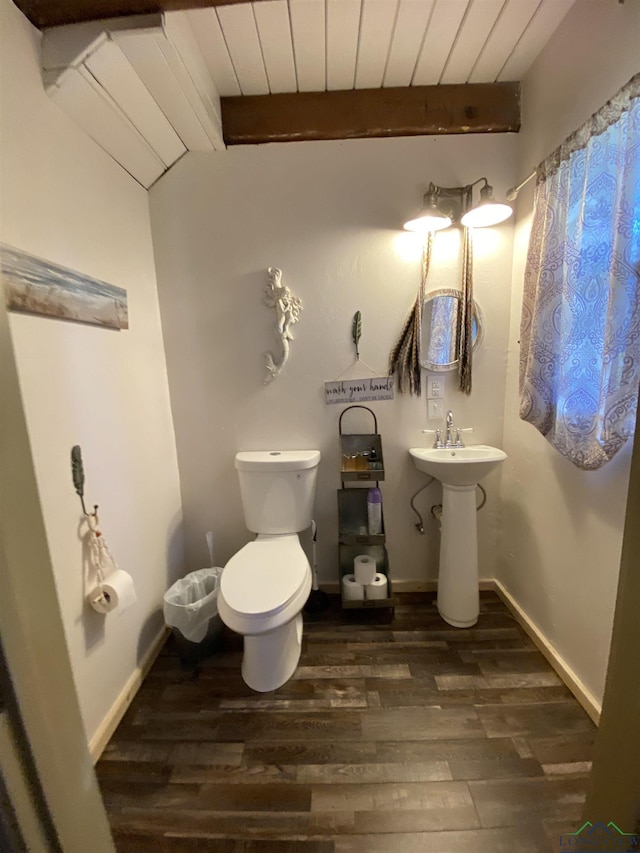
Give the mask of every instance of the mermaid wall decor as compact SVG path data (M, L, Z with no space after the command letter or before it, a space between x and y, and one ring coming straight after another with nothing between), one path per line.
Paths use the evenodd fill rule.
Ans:
M278 363L271 352L265 354L267 373L264 380L265 385L271 382L280 374L289 356L290 348L290 341L294 339L289 327L298 321L302 308L302 303L300 299L292 295L288 287L282 283L282 270L270 266L267 271L268 275L264 291L264 301L267 307L276 309L277 314L275 334L282 346L282 358Z

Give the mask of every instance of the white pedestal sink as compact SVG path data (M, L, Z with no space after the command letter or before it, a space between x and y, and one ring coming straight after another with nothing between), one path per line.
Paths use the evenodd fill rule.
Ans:
M477 622L479 611L477 529L476 510L476 487L478 482L508 456L503 450L485 445L477 445L461 448L413 448L409 451L418 470L438 479L443 485L443 506L437 605L439 612L444 620L455 627L470 627Z

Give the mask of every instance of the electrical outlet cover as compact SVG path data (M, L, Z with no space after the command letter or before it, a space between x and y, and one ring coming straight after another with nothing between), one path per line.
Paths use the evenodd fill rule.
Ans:
M431 399L443 397L443 381L441 377L432 375L428 377L427 384L427 397Z

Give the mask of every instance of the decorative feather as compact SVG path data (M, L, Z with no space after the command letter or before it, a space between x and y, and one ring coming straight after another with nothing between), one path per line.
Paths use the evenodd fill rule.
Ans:
M87 515L84 499L84 480L85 482L84 472L81 449L80 445L72 446L71 455L72 478L76 492L80 498L83 514ZM94 510L97 514L97 505Z
M75 489L78 496L82 498L84 494L84 481L85 481L81 449L81 448L78 444L71 449L71 458L72 476Z
M352 336L353 340L356 350L356 358L359 359L359 348L358 344L361 337L362 331L362 327L361 312L357 311L354 315L352 325Z

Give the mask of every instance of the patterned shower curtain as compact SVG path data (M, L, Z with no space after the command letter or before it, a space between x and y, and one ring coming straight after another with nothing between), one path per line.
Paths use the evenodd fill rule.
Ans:
M597 469L612 459L634 430L640 375L640 73L538 167L534 214L526 268L521 329L520 380L520 417L534 425L558 451L582 469Z

